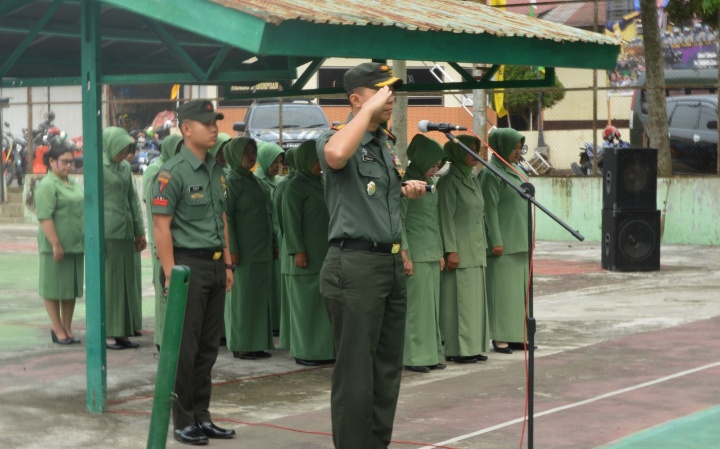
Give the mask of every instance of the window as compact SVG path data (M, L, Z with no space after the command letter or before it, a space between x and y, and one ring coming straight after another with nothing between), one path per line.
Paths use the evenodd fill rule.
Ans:
M701 109L700 116L700 120L699 124L701 130L711 130L707 126L708 122L713 121L717 121L717 111L709 106L704 105ZM716 128L712 128L713 130Z
M693 105L684 105L680 104L675 109L671 118L670 128L679 129L697 129L699 113L700 109L697 104Z
M441 84L433 73L442 79L442 74L439 70L428 67L420 68L407 68L407 84ZM348 68L320 68L318 71L318 89L342 87L343 77ZM408 106L443 106L443 94L439 93L419 94L408 95ZM343 95L342 97L330 98L321 98L318 102L324 106L333 105L348 106L347 98Z

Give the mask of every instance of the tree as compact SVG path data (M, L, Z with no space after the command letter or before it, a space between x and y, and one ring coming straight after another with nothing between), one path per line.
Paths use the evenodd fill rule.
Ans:
M643 43L645 51L646 80L648 107L648 135L652 146L658 149L658 176L667 177L672 175L669 135L666 100L665 102L663 49L659 27L656 0L640 0L641 12L643 27Z
M514 114L522 115L529 124L533 115L537 117L538 107L538 97L537 92L517 89L510 89L505 91L504 100L504 104L506 109ZM506 66L504 77L507 80L535 80L538 76L538 68L526 66ZM553 90L542 92L541 101L542 109L549 109L563 99L565 95L563 88L563 84L556 78Z
M705 24L716 30L720 30L720 0L671 0L666 8L666 11L673 21L680 24L686 24L691 22L694 17L698 18ZM716 170L720 175L720 145L718 145L718 153ZM720 64L720 37L717 43L717 60ZM718 72L718 86L720 86L720 66ZM718 123L720 123L720 108L718 108ZM719 143L720 141L720 127L718 130ZM718 89L718 95L720 95L720 89Z

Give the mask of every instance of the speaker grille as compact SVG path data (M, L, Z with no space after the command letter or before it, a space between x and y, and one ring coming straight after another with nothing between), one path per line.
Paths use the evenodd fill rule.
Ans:
M655 249L657 240L655 230L647 220L637 220L637 219L622 224L619 231L618 244L621 254L631 262L640 262L645 260L652 254Z

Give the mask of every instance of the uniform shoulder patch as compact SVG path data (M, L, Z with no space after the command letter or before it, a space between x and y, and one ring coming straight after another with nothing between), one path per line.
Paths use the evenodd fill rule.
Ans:
M162 194L167 185L172 178L172 174L167 170L161 170L158 174L156 179L159 185L159 192Z

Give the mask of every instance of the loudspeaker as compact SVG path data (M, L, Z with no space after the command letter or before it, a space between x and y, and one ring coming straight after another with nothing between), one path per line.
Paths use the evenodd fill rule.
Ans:
M602 215L602 249L601 262L602 268L614 271L655 271L660 269L660 211L615 211L603 208Z
M657 210L656 202L657 188L657 150L648 148L605 148L603 158L603 175L604 179L603 194L603 208L619 211L638 210Z

